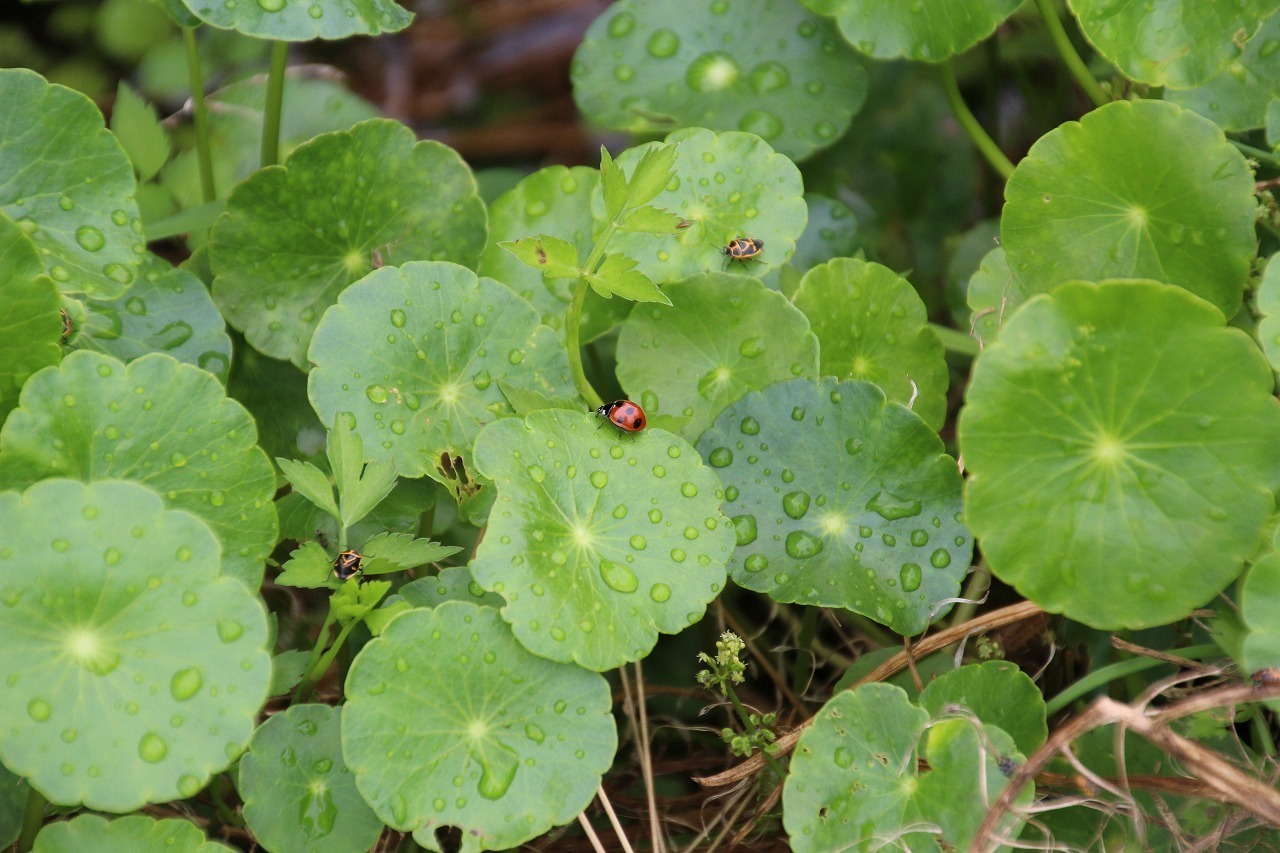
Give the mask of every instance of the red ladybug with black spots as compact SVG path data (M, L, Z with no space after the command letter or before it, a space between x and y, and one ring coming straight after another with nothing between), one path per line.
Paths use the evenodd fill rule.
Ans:
M597 415L605 418L620 430L620 434L629 433L633 435L643 430L647 422L644 412L636 403L628 400L618 400L610 404L602 405L594 411Z

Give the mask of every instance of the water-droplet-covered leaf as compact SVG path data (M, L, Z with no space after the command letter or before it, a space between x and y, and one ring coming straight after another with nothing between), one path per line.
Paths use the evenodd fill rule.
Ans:
M42 274L42 267L34 244L13 221L0 214L0 301L0 423L17 402L19 392L28 377L43 367L57 363L61 357L60 339L62 331L58 294L53 282Z
M616 233L608 247L610 252L619 252L639 261L639 270L659 286L688 276L726 268L731 272L758 275L789 260L808 219L801 176L795 165L754 134L737 132L716 133L699 127L670 133L665 143L676 143L676 175L650 204L677 215L690 224L671 237L631 232ZM764 249L749 260L729 262L723 251L732 239L751 238L762 242ZM618 157L617 166L628 174L656 142L626 150ZM598 217L603 218L604 206L598 194L592 201Z
M977 270L970 278L966 294L966 300L971 312L970 321L972 333L983 347L994 343L1005 322L1026 298L1026 293L1012 275L1003 248L998 246L984 256Z
M1178 285L1216 305L1228 318L1239 309L1255 248L1255 202L1253 178L1247 162L1210 120L1165 101L1112 102L1039 138L1006 185L1000 240L1014 275L1027 294L1045 293L1064 281L1109 278L1150 278Z
M1237 0L1233 3L1203 2L1199 0L1161 0L1157 3L1116 3L1109 0L1067 0L1085 37L1108 60L1130 78L1154 86L1167 86L1172 89L1187 89L1207 82L1230 62L1240 56L1245 42L1256 34L1261 23L1280 7L1276 0Z
M804 277L792 301L807 316L818 339L822 374L869 381L879 385L892 400L909 406L937 431L946 415L946 397L949 375L941 343L928 325L927 309L911 284L885 266L842 257L810 270Z
M918 852L967 849L973 833L1008 781L1000 769L1000 758L1020 758L1008 733L965 717L931 718L929 712L911 703L902 689L888 684L867 684L850 691L840 692L824 706L798 741L783 794L783 821L796 853L825 853L832 850L877 850L890 838L902 849ZM1000 827L1016 836L1016 817L1011 815ZM1029 787L1017 800L1026 805L1033 795Z
M286 0L260 0L240 3L217 0L181 0L198 18L215 27L233 30L252 37L285 41L309 41L313 39L341 39L361 35L369 36L402 30L412 19L413 15L392 0L309 0L305 3Z
M919 697L919 705L936 718L947 713L950 708L957 706L973 713L985 724L996 725L1013 739L1019 752L1029 756L1047 740L1047 726L1044 696L1034 682L1013 663L1008 661L990 661L984 663L964 666L943 674L925 686Z
M0 130L0 212L14 220L39 249L46 271L61 291L110 298L124 293L139 273L145 247L136 203L134 170L116 138L105 128L101 112L86 96L60 85L50 84L32 70L0 68L0 103L8 105L8 113Z
M1262 315L1258 323L1256 333L1263 350L1274 370L1280 370L1280 265L1274 254L1268 261L1262 275L1256 294L1256 306L1258 313Z
M618 378L629 398L639 403L650 418L662 413L691 418L680 434L695 440L720 410L746 393L789 378L818 376L818 342L805 315L778 292L769 290L757 280L711 272L668 286L665 290L675 306L637 305L623 326L617 346Z
M0 754L6 766L26 777L53 803L125 813L148 803L191 797L237 756L252 733L254 717L265 700L271 674L265 609L243 584L219 573L219 544L210 529L192 514L167 509L157 494L137 483L121 481L88 483L49 478L22 493L0 492L0 528L5 531L0 554L0 630L7 652L0 659L0 716L5 722Z
M434 607L446 601L457 600L500 608L505 604L505 600L496 593L486 591L476 583L467 567L451 567L441 570L437 576L421 578L404 585L398 590L398 594L415 607Z
M235 188L214 228L210 262L215 276L213 296L230 324L243 331L249 343L264 354L305 367L308 343L321 315L347 286L383 263L389 265L414 260L449 260L473 267L485 240L485 211L470 170L453 150L435 141L416 141L410 129L392 120L372 119L347 130L320 135L294 151L282 168L263 169Z
M698 450L720 476L726 491L725 513L732 519L737 545L729 570L736 583L784 602L843 607L872 618L907 636L917 634L948 606L969 566L973 542L961 520L961 479L954 460L945 454L939 436L914 412L886 400L882 391L868 382L804 379L778 383L744 397L724 410L698 442Z
M496 200L489 209L490 227L489 238L479 263L479 274L496 279L517 292L537 309L544 324L562 331L574 283L564 279L545 279L540 272L524 264L498 244L542 234L558 237L577 247L581 256L587 254L592 246L595 223L591 210L592 195L599 192L599 173L586 167L551 166L528 176ZM630 305L624 300L606 300L589 290L584 301L580 333L582 342L591 341L613 328L625 317Z
M88 481L118 478L133 480L158 491L168 507L187 510L207 522L222 543L223 571L256 589L262 578L264 560L277 542L277 521L274 507L275 477L269 461L257 446L255 422L239 404L225 397L224 389L210 373L160 354L147 355L126 365L104 355L83 351L69 354L57 368L47 368L29 379L19 403L0 430L0 487L15 488L49 476L66 476Z
M1225 131L1244 131L1265 126L1268 105L1280 91L1280 15L1272 15L1263 24L1257 35L1248 41L1240 58L1231 62L1216 76L1201 86L1188 90L1169 90L1166 98L1211 119Z
M842 42L830 21L809 12L796 0L730 0L693 4L677 0L620 0L592 24L574 58L572 73L575 97L583 112L603 126L644 135L692 126L754 133L797 161L835 141L844 132L866 96L867 78L853 51Z
M355 659L346 682L347 703L342 716L342 750L362 795L382 820L397 830L412 832L417 843L439 852L435 829L450 826L461 829L461 853L513 847L573 818L589 803L617 749L609 686L601 675L534 656L517 644L495 609L452 600L432 609L418 608L399 615Z
M789 297L793 296L802 276L813 267L837 257L853 257L859 248L858 222L851 209L842 202L817 194L807 193L804 197L808 210L808 221L804 231L797 241L795 252L787 263L768 272L762 278L771 288L780 290Z
M1244 624L1247 628L1239 655L1241 668L1246 676L1267 668L1280 668L1280 555L1273 552L1263 557L1252 566L1241 587L1240 608ZM1277 704L1274 700L1267 704L1274 709Z
M294 705L282 713L272 716L255 731L248 750L239 763L237 789L244 802L243 816L256 841L269 851L342 851L369 850L384 826L356 789L354 777L344 762L340 737L341 709L317 704Z
M541 382L546 389L571 387L566 353L551 330L539 325L535 309L509 289L454 264L425 262L378 270L345 291L319 324L309 356L316 365L310 376L309 392L316 411L328 423L339 410L351 412L363 440L366 459L392 461L399 475L409 477L431 476L450 486L440 469L442 453L460 457L470 471L471 447L483 425L511 413L497 380L524 386Z
M1021 0L892 0L804 0L805 4L816 11L833 16L844 38L861 52L878 59L910 59L923 62L941 62L968 49L986 38L1022 4Z
M33 853L83 853L89 849L103 853L205 853L230 853L234 848L209 840L198 827L187 821L176 819L157 820L146 815L132 815L108 821L102 815L82 814L68 821L62 821L46 825L34 841Z
M1280 404L1272 397L1273 375L1253 342L1240 330L1225 327L1221 312L1181 289L1146 280L1070 284L1025 303L978 359L959 424L960 444L969 474L965 514L994 573L1049 612L1062 613L1096 628L1145 627L1180 619L1235 579L1259 545L1280 484Z
M720 483L686 441L653 427L632 438L599 428L596 417L559 410L545 410L489 425L476 442L476 460L482 474L494 480L498 494L484 539L470 567L477 583L508 601L502 612L521 644L540 656L603 671L646 656L661 633L674 634L696 622L723 585L734 534L720 510Z
M88 299L84 303L86 318L74 346L101 352L126 362L151 352L164 352L182 362L199 366L226 382L231 360L232 347L223 319L202 282L187 270L171 266L159 256L148 253L139 276L126 294L113 300Z

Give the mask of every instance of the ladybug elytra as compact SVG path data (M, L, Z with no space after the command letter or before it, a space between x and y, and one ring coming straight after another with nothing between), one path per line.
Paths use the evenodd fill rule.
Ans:
M647 422L643 410L635 403L628 400L618 400L610 404L602 405L594 411L597 415L605 418L621 431L633 434L643 430Z
M726 267L735 260L745 265L747 260L755 259L764 249L764 241L753 238L738 237L730 241L721 251L726 257Z
M341 580L347 580L362 571L363 556L356 550L346 550L339 554L334 563L334 575Z

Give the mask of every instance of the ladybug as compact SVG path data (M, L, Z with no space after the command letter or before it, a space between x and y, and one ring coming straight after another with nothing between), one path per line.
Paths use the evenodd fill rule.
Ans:
M602 405L594 411L597 415L605 418L622 432L632 433L633 434L643 430L647 422L643 411L636 403L626 400L618 400L610 404Z
M59 308L62 329L60 343L65 344L70 338L75 331L69 314L65 308Z
M363 556L356 550L347 550L339 554L334 562L334 575L341 580L346 580L361 572L362 568Z
M764 249L764 241L753 238L738 237L730 241L720 252L726 256L725 268L734 261L737 261L745 266L747 260L755 259Z

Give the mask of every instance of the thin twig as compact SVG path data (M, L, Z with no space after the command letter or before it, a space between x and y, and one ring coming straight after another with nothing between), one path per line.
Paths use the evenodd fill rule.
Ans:
M585 812L578 814L578 820L591 844L596 853L607 853L595 831L586 817Z
M610 822L626 853L635 853L619 821L602 784L598 789L597 796L607 815Z
M636 684L635 701L639 719L639 741L637 745L641 761L641 770L643 775L649 814L651 842L655 853L663 853L664 849L662 833L657 809L647 715L647 695L641 663L638 659L634 664Z

